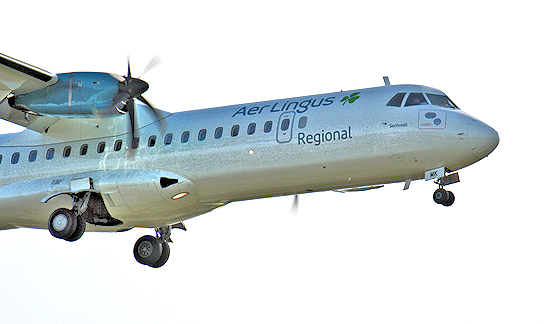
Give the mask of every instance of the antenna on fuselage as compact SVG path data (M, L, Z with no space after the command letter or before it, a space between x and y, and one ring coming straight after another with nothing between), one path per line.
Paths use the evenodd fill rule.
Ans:
M383 76L383 81L384 79L385 86L389 86L391 85L390 82L389 77L387 76Z

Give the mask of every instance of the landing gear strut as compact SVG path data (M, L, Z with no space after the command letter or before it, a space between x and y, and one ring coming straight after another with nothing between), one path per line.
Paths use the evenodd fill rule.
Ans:
M134 258L140 263L154 268L158 268L164 265L168 261L170 253L170 248L168 243L172 242L170 237L172 228L187 229L180 223L175 225L155 228L156 236L146 235L138 239L134 246Z
M433 198L436 203L447 207L452 205L455 200L455 195L450 191L445 190L444 186L459 182L459 176L457 172L451 173L444 168L434 169L436 170L427 171L428 175L426 173L426 177L432 177L436 178L435 183L439 185L439 188L433 193Z

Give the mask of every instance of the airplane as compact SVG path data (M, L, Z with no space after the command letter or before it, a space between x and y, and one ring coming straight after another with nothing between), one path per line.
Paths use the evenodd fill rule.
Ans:
M324 191L350 192L376 189L391 183L404 183L404 191L415 180L432 180L438 186L432 195L435 203L447 207L454 203L455 195L444 187L460 181L458 171L488 156L499 144L499 135L493 128L461 110L444 92L430 87L417 85L391 85L388 77L384 77L384 86L172 113L155 108L143 95L150 85L141 79L132 77L129 61L127 75L93 72L77 72L54 74L0 53L0 118L25 127L21 133L0 135L0 230L19 228L48 229L53 236L70 242L78 240L85 231L119 232L138 227L155 228L155 235L146 235L138 239L134 247L134 257L139 263L155 268L165 265L169 257L172 228L185 230L184 221L235 201L292 195Z

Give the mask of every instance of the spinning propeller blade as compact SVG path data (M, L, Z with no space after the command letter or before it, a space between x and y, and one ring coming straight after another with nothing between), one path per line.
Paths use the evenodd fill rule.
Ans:
M299 198L298 194L295 194L294 199L291 210L290 209L290 214L295 215L297 215L298 210Z
M127 67L127 75L124 76L124 80L119 82L118 87L119 91L118 95L125 98L125 108L124 110L128 112L130 120L132 143L135 139L135 98L146 104L156 115L158 120L162 119L153 105L141 95L149 89L149 84L139 78L132 77L131 72L130 56L128 54ZM142 74L143 75L162 62L162 61L158 55L154 56L145 68Z

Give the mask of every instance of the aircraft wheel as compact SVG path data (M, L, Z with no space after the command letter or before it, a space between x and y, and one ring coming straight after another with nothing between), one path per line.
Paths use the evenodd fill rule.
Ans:
M449 196L448 192L444 189L443 188L439 188L434 192L433 197L434 201L438 204L445 204L448 200Z
M150 235L145 235L137 240L134 247L134 257L139 263L151 266L155 265L159 261L163 255L163 245L161 241Z
M447 207L452 205L453 204L455 200L455 196L451 191L447 191L448 197L448 199L442 204Z
M48 224L48 228L50 232L54 237L64 239L66 240L70 237L76 232L77 226L77 221L72 211L65 208L59 208L52 213L49 219Z
M168 243L163 241L161 241L162 245L162 254L159 260L152 265L148 265L154 268L158 268L162 266L168 261L170 253L170 248Z
M64 240L72 242L76 241L81 238L85 231L86 227L86 223L85 219L83 215L75 216L75 214L73 214L74 220L76 223L76 229L74 233Z

